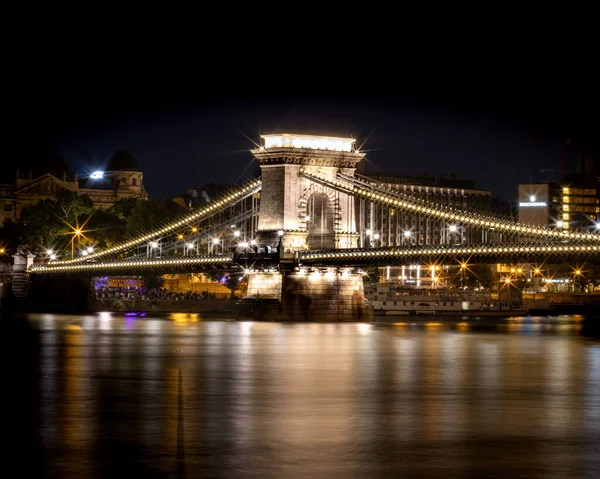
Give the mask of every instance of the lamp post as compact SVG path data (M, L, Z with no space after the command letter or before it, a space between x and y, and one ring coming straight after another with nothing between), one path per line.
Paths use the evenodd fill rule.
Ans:
M78 244L79 247L80 237L82 234L82 232L80 228L78 228L73 230L74 238L73 236L71 243L72 251L71 259L74 259L74 246L75 238L77 238Z
M462 263L460 267L461 277L461 289L465 290L464 289L464 276L467 265L466 263Z

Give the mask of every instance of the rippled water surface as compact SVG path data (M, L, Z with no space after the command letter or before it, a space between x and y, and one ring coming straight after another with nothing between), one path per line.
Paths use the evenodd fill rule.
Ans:
M3 347L12 375L3 394L15 400L12 407L19 424L19 450L28 452L20 474L3 477L29 477L234 478L463 478L507 478L516 477L559 478L600 477L600 343L580 338L572 324L547 326L517 322L500 330L474 330L465 322L450 328L439 322L423 324L298 324L207 321L196 315L173 315L169 318L125 317L102 313L96 316L35 315L2 329Z

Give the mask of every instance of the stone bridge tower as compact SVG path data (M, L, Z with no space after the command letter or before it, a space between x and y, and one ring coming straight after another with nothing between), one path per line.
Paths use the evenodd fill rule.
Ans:
M366 155L355 149L355 139L291 134L263 134L264 145L252 151L261 166L262 184L258 230L259 242L274 243L280 234L284 250L348 248L357 247L358 241L353 197L315 183L300 174L301 169L341 182L336 176L338 172L353 176L357 163Z

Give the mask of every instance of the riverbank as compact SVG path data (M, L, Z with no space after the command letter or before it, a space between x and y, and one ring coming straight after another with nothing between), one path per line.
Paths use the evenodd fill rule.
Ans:
M154 313L160 314L173 313L207 313L223 315L233 315L237 299L199 299L193 300L185 299L177 301L171 300L152 300L130 299L120 299L106 298L95 300L92 306L95 312Z

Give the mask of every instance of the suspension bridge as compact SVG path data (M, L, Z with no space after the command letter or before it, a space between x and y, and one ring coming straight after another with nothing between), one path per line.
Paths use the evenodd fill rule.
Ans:
M274 276L292 276L304 267L334 269L342 274L340 268L433 263L457 264L467 261L474 263L571 261L597 257L600 252L600 233L523 224L482 210L466 207L460 202L461 190L453 192L458 201L443 205L422 198L412 192L391 188L356 174L356 165L366 155L354 147L354 139L285 134L263 135L264 145L251 151L261 167L261 177L231 190L218 199L170 223L106 249L73 259L34 263L27 271L33 275L92 275L199 272L217 269L248 274L251 291L253 283L260 284L268 274L268 283L280 289L283 280ZM384 224L386 235L381 234L373 220L379 216L388 218Z

